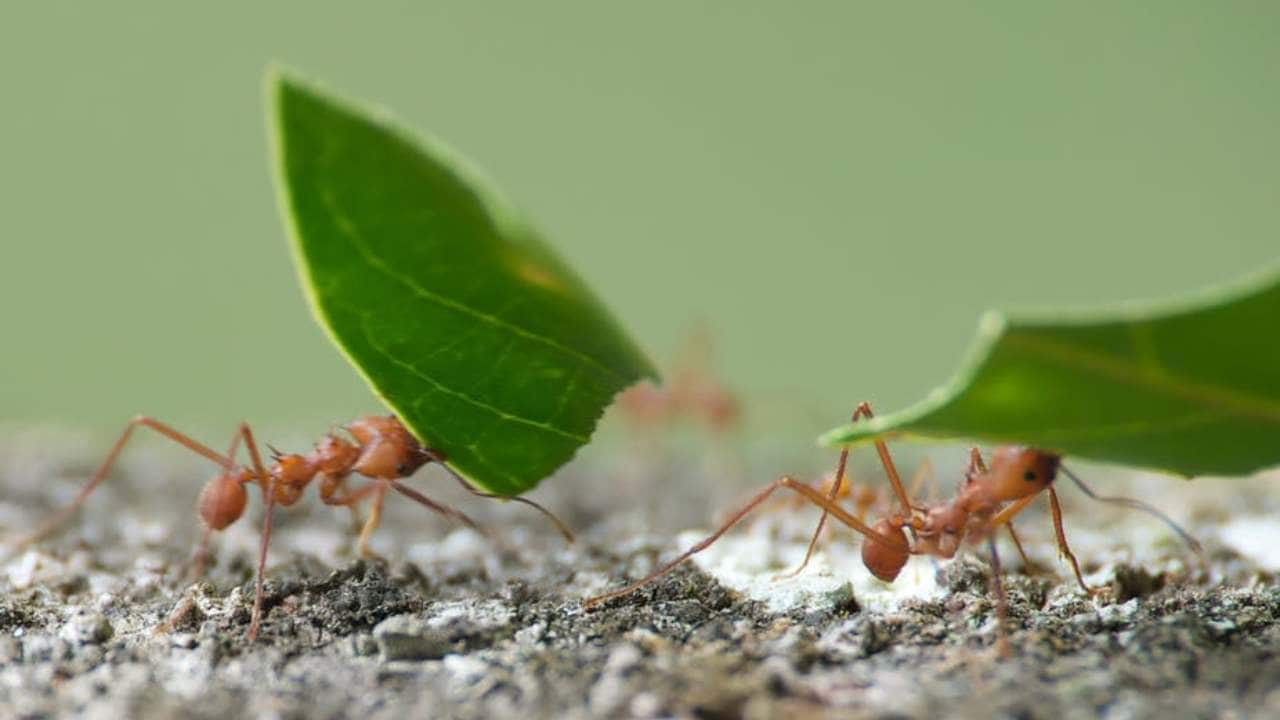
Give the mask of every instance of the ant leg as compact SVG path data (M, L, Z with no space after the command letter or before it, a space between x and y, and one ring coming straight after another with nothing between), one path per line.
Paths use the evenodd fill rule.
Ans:
M363 527L364 520L361 515L358 505L354 502L347 505L351 516L352 530L356 533ZM349 492L346 486L349 476L343 476L336 484L335 491L345 494Z
M994 528L1000 525L1009 523L1012 518L1024 510L1037 496L1031 495L1015 501L991 518L987 523L989 527Z
M554 525L569 544L575 543L575 537L573 533L564 522L546 508L532 500L519 496L505 496L478 490L469 483L458 473L446 463L446 459L443 453L430 448L426 448L422 451L437 464L470 494L489 499L517 502L531 507L545 516Z
M904 515L909 516L913 510L920 510L924 509L913 506L903 484L901 477L891 456L884 440L877 438L874 443L882 465L901 504ZM863 416L870 420L872 416L870 405L864 402L858 407L865 410Z
M434 501L413 489L395 480L390 480L391 487L401 494L437 513L459 522L484 536L490 536L489 532L485 527L462 512Z
M1090 588L1083 579L1080 566L1076 557L1069 547L1065 535L1060 505L1053 487L1048 487L1048 492L1054 527L1060 553L1070 560L1076 579L1083 590L1091 596L1103 593L1103 588Z
M640 580L632 583L620 589L586 599L583 603L584 608L590 608L612 599L626 595L669 573L694 555L710 546L780 488L788 488L800 494L849 527L865 535L869 541L877 542L901 552L910 552L910 548L899 540L876 531L846 511L837 503L829 499L822 492L788 476L784 476L764 488L730 516L718 529L686 551Z
M789 573L778 575L775 579L791 578L797 575L807 567L815 551L826 522L828 513L824 510L820 515L819 520L807 548L805 557L799 566ZM849 452L848 447L842 448L837 465L835 477L827 495L828 499L834 502L839 495L844 480ZM873 416L870 404L864 401L857 406L851 415L851 422L856 422L863 417L869 418Z
M388 485L393 489L438 514L459 522L485 536L490 534L483 526L462 512L434 501L411 488L395 480L382 480L373 482L356 490L340 495L333 495L331 490L327 490L322 486L320 497L325 504L335 506L352 506L375 492L380 485Z
M1013 543L1018 552L1028 574L1032 574L1031 570L1033 566L1027 555L1011 521L1006 524L1006 528Z
M990 519L987 523L988 527L993 529L1003 525L1007 526L1011 538L1024 562L1030 567L1030 562L1012 525L1012 519L1026 508L1038 495L1032 495L1020 499L1012 503Z
M1007 597L1003 586L1001 565L995 542L993 537L988 537L988 546L991 557L992 579L992 588L996 596L997 604L997 633L996 648L999 656L1006 658L1009 654L1009 645L1007 636L1006 619L1008 614Z
M213 531L211 527L206 526L199 542L197 548L193 554L187 580L188 584L193 583L203 577L206 567L208 555L208 548L210 537Z
M373 532L380 523L382 508L388 484L384 481L375 481L371 486L373 499L370 513L360 534L357 544L359 556L367 558L378 556L369 549L369 541Z
M188 583L192 583L203 577L207 563L209 542L214 529L206 523L204 531L190 562L190 569L188 573ZM233 436L225 457L234 464L235 460L242 437L242 433L237 429Z
M135 429L140 426L148 427L194 452L207 458L229 471L233 468L233 461L199 442L164 423L146 416L138 416L131 419L87 484L80 491L70 503L49 516L33 531L17 540L10 548L10 552L16 552L47 536L72 517L83 505L89 496L105 478Z
M979 473L986 473L988 469L983 459L980 449L976 447L970 447L970 462L967 474L971 475L976 471Z
M795 577L807 567L816 549L828 515L824 509L808 545L804 559L799 566L790 572L775 576L776 580ZM834 480L827 494L827 499L834 502L838 496L845 474L849 449L845 448L841 450Z
M334 495L335 491L345 486L346 477L323 484L320 493L320 499L324 504L332 506L345 506L351 509L353 518L358 517L357 504L372 494L377 494L372 514L365 522L357 526L360 534L357 547L359 556L363 558L375 558L380 557L369 549L368 541L374 530L380 523L381 508L386 489L384 482L374 481L354 491L345 491L340 495Z
M275 479L268 474L263 463L261 454L250 427L247 423L241 422L236 433L243 441L249 453L255 476L262 490L264 501L264 511L259 554L255 583L254 603L251 615L250 625L246 634L246 641L253 642L256 638L261 622L264 594L264 573L272 526L272 518L275 502Z
M909 495L912 497L919 497L922 487L928 485L928 496L930 500L934 499L937 490L936 479L932 462L926 457L920 463L912 480Z
M352 507L370 495L377 488L377 482L372 482L354 491L346 491L339 495L331 493L321 492L320 499L324 504L334 506L343 506ZM362 528L365 523L361 523ZM337 484L334 487L336 491Z
M371 486L367 486L354 493L347 488L347 480L351 478L349 474L341 474L319 473L320 481L318 491L319 498L324 504L332 506L347 506L350 512L352 521L352 532L358 533L363 526L364 522L360 515L357 502L367 495Z

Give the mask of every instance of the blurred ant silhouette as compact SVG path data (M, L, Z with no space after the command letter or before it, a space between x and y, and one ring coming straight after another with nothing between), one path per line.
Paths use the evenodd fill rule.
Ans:
M361 556L370 557L369 539L380 523L383 503L390 489L442 515L487 535L487 531L466 514L436 502L401 482L427 463L436 463L471 494L492 499L512 500L530 506L548 518L569 543L575 539L571 531L547 509L527 498L501 496L477 490L448 465L442 452L422 445L395 416L365 416L343 426L349 438L334 432L327 433L307 455L282 453L272 448L272 463L267 467L248 423L240 423L225 456L168 425L150 417L138 416L130 421L92 477L69 504L47 517L34 531L18 540L10 549L19 550L52 533L75 514L106 476L136 427L149 428L219 465L221 472L208 481L200 493L196 508L205 529L194 557L192 576L202 576L210 535L235 523L242 515L249 500L245 485L258 484L263 499L264 511L251 620L246 637L251 642L257 637L262 617L264 571L272 527L272 510L276 504L287 507L296 504L312 481L319 477L319 497L325 505L349 507L358 520L357 505L368 499L371 511L359 534L357 549ZM346 482L354 473L371 481L355 490L346 490ZM248 466L239 464L235 457L243 444L251 460Z
M587 608L627 595L659 579L693 556L708 547L781 488L787 488L823 510L801 565L789 575L800 573L810 562L828 515L866 537L860 550L863 563L876 578L893 583L911 555L927 555L943 559L953 558L964 543L986 543L990 556L993 589L997 600L998 646L1002 654L1008 653L1004 627L1007 614L1007 601L1001 577L1001 564L993 536L1000 527L1005 527L1025 559L1011 521L1042 493L1047 493L1059 552L1070 562L1076 579L1083 591L1092 596L1101 591L1086 584L1077 559L1066 541L1059 500L1053 485L1060 471L1093 499L1144 511L1164 521L1194 552L1201 553L1201 545L1167 516L1146 503L1131 498L1099 496L1061 464L1061 457L1053 451L1017 446L995 448L988 465L978 448L973 448L956 496L948 501L924 505L912 503L884 440L876 439L874 444L899 505L871 526L839 505L849 450L841 450L834 481L825 492L785 475L767 486L734 512L710 535L643 578L616 590L586 599L583 604ZM873 417L870 405L864 402L853 412L852 421Z
M669 383L658 385L646 381L632 386L619 394L616 403L624 418L636 426L649 429L663 426L684 419L689 419L716 433L727 432L736 426L741 416L741 407L736 395L722 384L712 372L712 345L711 334L706 324L698 324L690 334L672 366Z

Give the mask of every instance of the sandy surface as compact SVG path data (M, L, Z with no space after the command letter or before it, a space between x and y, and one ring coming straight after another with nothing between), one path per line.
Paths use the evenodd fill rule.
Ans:
M467 499L428 469L413 480L416 487L468 510L495 530L490 539L395 503L374 544L386 561L353 560L351 519L308 500L278 516L267 587L269 611L258 643L245 643L259 508L218 539L206 578L191 585L183 577L198 530L192 503L209 469L152 441L139 442L89 507L59 536L0 562L0 717L359 717L894 717L1280 717L1280 600L1276 479L1180 481L1102 472L1098 486L1143 495L1183 521L1207 549L1198 559L1152 519L1086 502L1064 487L1069 534L1092 584L1110 589L1103 598L1086 598L1055 557L1051 528L1034 512L1019 525L1035 568L1023 568L1012 548L1004 548L1011 602L1011 657L997 657L987 566L974 555L944 564L916 558L892 587L871 579L859 566L857 542L848 531L833 534L812 566L796 580L774 580L801 556L814 513L780 501L692 564L634 595L584 613L579 600L646 571L701 535L675 530L705 525L739 490L707 491L724 469L702 458L596 453L545 484L536 495L582 532L578 544L567 546L536 516L517 506ZM0 448L0 537L11 537L73 494L98 459L99 446L75 439L17 435ZM766 481L782 462L772 457L743 463L739 473ZM178 628L158 630L178 607L189 608Z

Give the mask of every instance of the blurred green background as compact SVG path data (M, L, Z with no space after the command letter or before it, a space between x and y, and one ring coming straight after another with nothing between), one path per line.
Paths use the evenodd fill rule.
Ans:
M140 411L200 430L230 430L239 418L309 434L378 405L311 320L290 264L269 179L260 82L267 61L279 59L348 93L390 107L412 127L428 128L477 161L538 224L660 363L668 362L696 322L705 322L715 335L718 371L747 398L752 430L804 448L862 398L891 410L918 399L954 369L984 308L1082 304L1171 294L1257 269L1277 256L1280 221L1280 11L1273 3L933 3L581 2L367 3L343 11L322 3L132 3L7 5L0 12L0 239L1 423L110 430Z

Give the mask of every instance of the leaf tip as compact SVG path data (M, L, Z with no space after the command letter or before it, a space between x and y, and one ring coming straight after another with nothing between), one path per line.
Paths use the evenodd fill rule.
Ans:
M827 431L819 436L816 443L820 447L831 447L839 445L843 436L846 432L847 426L840 426Z
M987 310L980 316L979 321L977 334L980 339L993 339L1001 335L1007 327L1009 322L1006 314L998 310Z
M285 90L289 86L298 84L298 73L292 68L277 60L271 60L266 64L263 74L263 85L264 94L272 104Z

